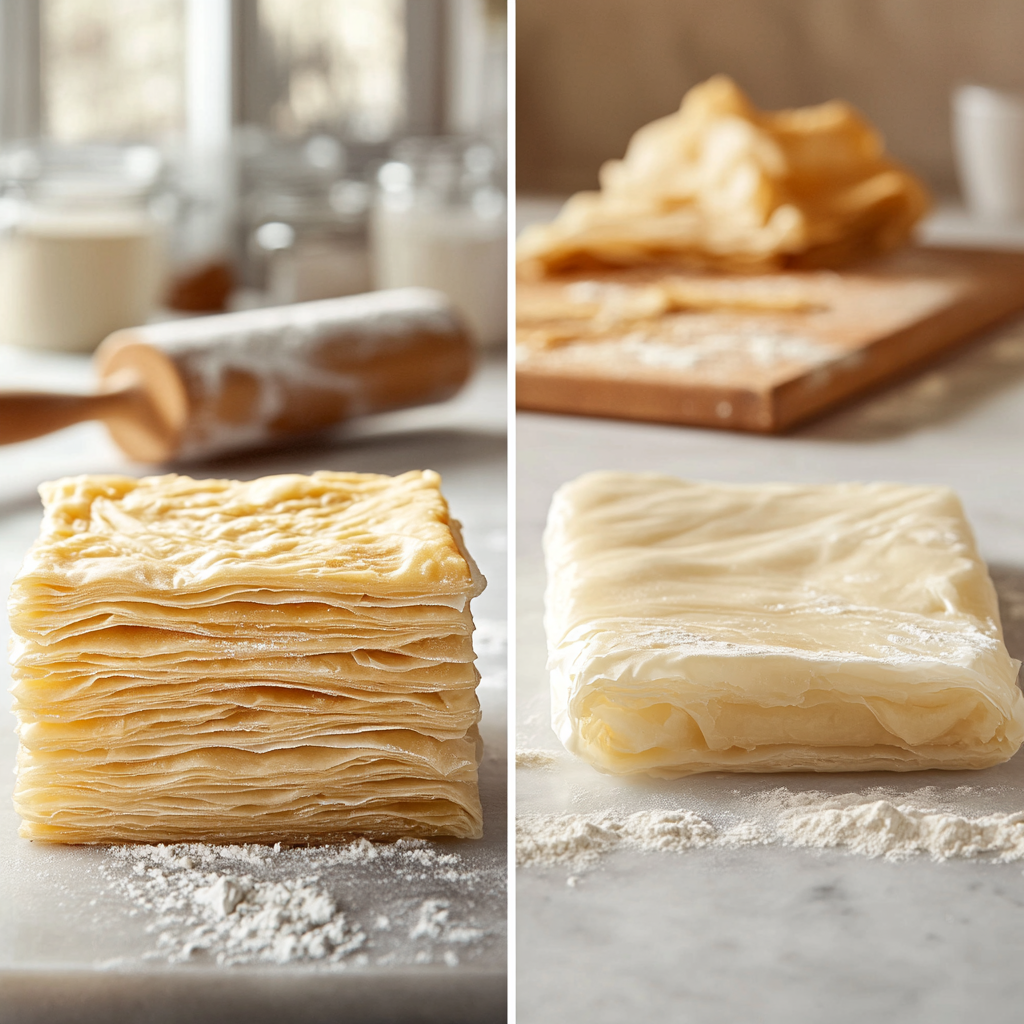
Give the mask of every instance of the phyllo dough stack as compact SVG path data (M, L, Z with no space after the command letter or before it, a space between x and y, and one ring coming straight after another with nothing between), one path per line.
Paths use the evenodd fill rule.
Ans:
M688 482L654 474L593 473L562 487L553 500L545 540L549 579L546 608L554 726L565 746L607 772L675 776L707 770L755 771L982 768L1007 760L1024 739L1024 700L1015 681L1020 663L1010 658L1003 642L996 595L956 496L946 488L876 484L739 486Z
M483 828L477 786L479 705L469 602L485 585L448 513L437 473L425 471L395 477L325 472L240 481L97 476L66 479L43 485L44 527L11 591L13 690L21 740L15 801L25 837L70 842L145 841L319 841L342 835L480 837Z

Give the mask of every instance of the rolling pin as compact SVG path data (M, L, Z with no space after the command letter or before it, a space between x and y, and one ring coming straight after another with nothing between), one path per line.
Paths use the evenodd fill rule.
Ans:
M321 430L355 416L442 401L454 394L467 379L473 364L473 347L464 326L446 298L439 292L411 288L191 319L181 319L116 331L102 342L94 358L100 386L93 395L10 392L0 395L0 443L19 442L89 418L103 420L114 440L131 459L147 462L198 459L251 447L260 447Z

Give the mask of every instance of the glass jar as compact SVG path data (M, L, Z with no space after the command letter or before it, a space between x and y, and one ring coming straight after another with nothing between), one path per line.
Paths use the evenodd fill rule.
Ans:
M14 146L0 152L0 334L0 343L69 351L91 351L113 330L145 323L159 302L162 284L165 228L170 213L162 183L163 162L157 149L147 146L68 146L40 143Z
M276 141L250 158L246 172L248 183L244 207L251 282L261 289L273 305L362 293L370 288L367 230L370 190L366 183L344 177L345 151L333 137L320 135L298 144Z
M234 153L216 150L206 151L179 144L164 148L168 170L168 179L173 181L174 221L167 243L165 304L168 309L184 313L218 313L228 309L236 284L234 242L235 216Z
M461 310L478 343L485 346L504 344L507 334L507 253L506 200L503 169L495 148L480 139L454 137L409 138L395 145L392 160L381 166L371 222L371 251L375 287L423 286L439 289Z

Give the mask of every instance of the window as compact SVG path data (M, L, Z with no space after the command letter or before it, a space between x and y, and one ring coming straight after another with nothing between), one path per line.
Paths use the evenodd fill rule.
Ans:
M232 76L247 92L235 102L241 117L290 136L328 129L358 140L380 141L393 135L402 125L405 113L405 0L240 0L227 13L237 40L226 40L224 64L241 63L245 72ZM44 0L40 6L42 126L45 134L62 141L147 138L158 139L185 133L188 114L188 16L209 17L211 0ZM210 64L209 40L202 39L204 50L198 59Z
M135 140L163 141L196 134L197 123L251 124L293 137L324 130L357 143L380 144L400 133L483 132L497 141L504 135L504 0L1 0L0 5L0 140L44 134L63 142Z
M185 116L184 81L184 0L44 0L40 6L42 120L44 133L63 142L103 139L156 139L183 132Z
M377 142L392 136L404 122L405 0L258 0L260 78L275 90L265 114L267 125L285 134L296 135L327 128L360 141Z

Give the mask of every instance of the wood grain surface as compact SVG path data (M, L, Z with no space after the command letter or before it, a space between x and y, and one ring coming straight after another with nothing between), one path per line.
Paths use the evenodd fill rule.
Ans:
M759 432L782 432L902 376L1024 307L1024 253L909 247L880 260L842 271L798 271L747 277L698 274L667 267L593 271L518 285L517 406L523 409L695 425ZM684 302L658 315L618 314L633 296L666 286L683 294Z

